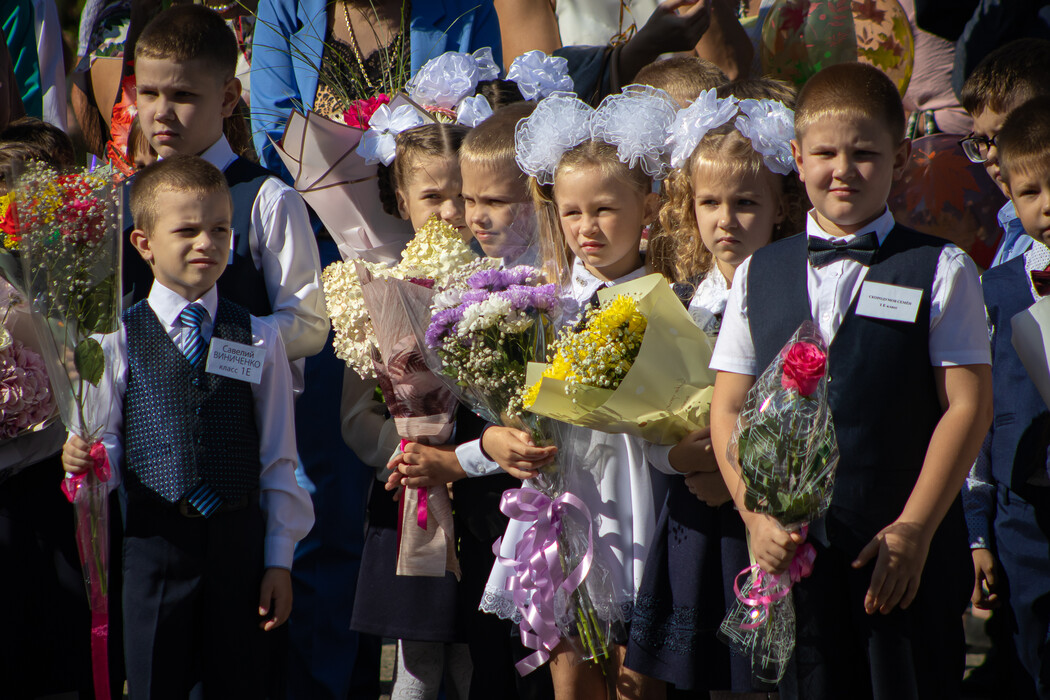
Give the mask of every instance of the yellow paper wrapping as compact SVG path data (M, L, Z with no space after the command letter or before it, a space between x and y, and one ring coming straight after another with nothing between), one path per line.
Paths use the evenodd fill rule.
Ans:
M602 290L597 294L602 303L619 295L633 296L640 313L646 317L647 325L637 359L616 390L582 386L571 396L566 394L564 381L541 377L546 365L542 363L530 363L527 369L527 387L541 382L538 396L529 411L568 423L604 432L636 435L656 444L674 444L687 434L707 426L715 372L709 369L712 346L709 337L695 325L687 311L661 275L654 274Z

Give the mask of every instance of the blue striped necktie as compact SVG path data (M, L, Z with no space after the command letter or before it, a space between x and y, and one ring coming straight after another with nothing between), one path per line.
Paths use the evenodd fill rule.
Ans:
M185 328L185 335L183 339L183 352L190 364L195 367L199 364L205 353L205 344L201 332L201 323L208 314L205 308L201 304L191 303L185 307L178 317ZM204 518L210 516L222 503L221 499L215 491L205 483L201 483L185 496L187 500Z
M196 366L205 354L205 344L201 332L201 323L207 315L206 309L198 303L193 303L186 306L180 314L179 318L186 330L183 340L183 352L190 364Z

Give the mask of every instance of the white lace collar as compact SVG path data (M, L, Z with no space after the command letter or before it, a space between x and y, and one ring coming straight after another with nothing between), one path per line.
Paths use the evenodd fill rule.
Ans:
M727 303L730 291L728 281L715 264L698 285L688 305L688 310L697 326L710 335L717 335Z

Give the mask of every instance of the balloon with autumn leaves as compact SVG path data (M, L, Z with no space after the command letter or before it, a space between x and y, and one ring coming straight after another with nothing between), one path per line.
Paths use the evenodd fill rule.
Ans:
M993 258L1000 234L997 213L1007 199L984 171L983 165L970 163L958 143L958 135L934 134L913 141L911 156L900 180L895 183L887 203L897 222L916 230L950 240L971 255L977 264L986 269Z
M869 63L887 74L904 95L911 77L914 59L914 37L905 12L896 0L777 0L768 12L762 30L759 46L763 74L792 83L799 87L820 70L834 64L855 61Z

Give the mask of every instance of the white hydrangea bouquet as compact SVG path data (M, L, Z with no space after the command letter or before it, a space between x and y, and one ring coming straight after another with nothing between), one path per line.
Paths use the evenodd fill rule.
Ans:
M478 258L453 227L443 222L435 215L428 220L406 247L398 264L379 263L356 259L333 263L324 270L322 280L327 307L335 334L335 354L363 378L376 378L372 352L376 347L373 322L365 303L359 270L364 269L374 278L381 278L414 281L437 292L451 287L466 286L466 280L478 270L496 268L499 261Z
M454 228L434 215L420 228L396 265L355 260L331 264L323 274L325 296L336 337L336 354L364 378L377 378L389 411L394 420L403 444L408 441L439 446L449 441L454 426L457 398L442 379L428 368L425 349L418 330L429 325L434 294L451 287L462 286L473 273L499 265L497 260L478 259ZM453 533L451 503L445 486L407 489L400 498L397 574L441 577L447 570L460 575Z

